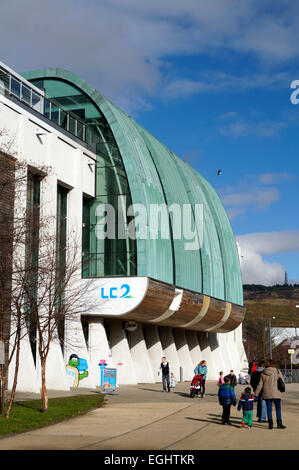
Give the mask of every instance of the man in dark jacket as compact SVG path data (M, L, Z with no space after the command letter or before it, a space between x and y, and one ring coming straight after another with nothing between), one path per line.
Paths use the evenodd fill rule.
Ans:
M160 374L160 369L162 372L162 378L163 388L163 392L166 392L166 385L167 387L168 392L170 392L170 372L171 374L169 362L167 362L166 357L162 357L162 361L159 368L158 375Z
M227 377L229 378L229 382L232 387L235 387L237 384L237 380L236 375L235 375L233 370L232 370L229 372L231 373L226 376Z
M257 414L258 422L266 422L266 404L265 400L262 399L262 391L261 391L258 398L257 409ZM262 371L264 370L265 362L261 361L258 366L257 370L252 373L250 383L254 391L254 393L259 383Z
M219 404L223 406L222 423L224 425L229 424L230 426L230 413L231 405L236 406L236 398L233 386L230 383L230 379L227 375L224 379L224 384L220 386L218 392Z

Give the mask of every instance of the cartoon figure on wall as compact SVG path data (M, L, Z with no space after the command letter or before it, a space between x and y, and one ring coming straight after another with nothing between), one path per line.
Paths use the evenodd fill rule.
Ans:
M69 358L68 364L66 367L67 378L69 383L70 387L74 389L78 387L79 383L79 381L87 377L88 377L88 365L86 360L78 357L79 356L75 354L71 354Z

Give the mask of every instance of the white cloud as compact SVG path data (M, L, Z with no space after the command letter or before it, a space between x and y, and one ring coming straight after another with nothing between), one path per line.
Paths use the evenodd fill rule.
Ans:
M238 119L233 122L231 122L219 128L219 132L224 135L238 138L239 137L249 136L251 135L259 137L272 137L279 134L283 128L287 125L287 122L280 121L274 121L266 120L255 123L251 123L247 122Z
M295 179L296 177L295 175L285 172L281 172L283 173L265 173L260 175L258 181L261 184L279 184L286 181L290 181Z
M270 232L253 233L244 235L240 235L236 237L241 249L242 256L241 261L242 276L244 284L260 284L268 286L278 284L283 284L285 280L285 268L282 264L266 261L262 256L287 252L299 252L299 231L292 231Z
M236 186L229 186L222 188L218 188L218 193L226 209L229 219L233 220L238 216L246 214L249 210L254 211L264 211L271 207L273 204L280 200L280 190L279 185L285 182L290 182L295 180L296 176L287 172L279 172L275 173L247 174L234 185Z
M243 191L235 192L231 192L228 194L222 194L221 198L223 204L229 208L246 208L246 211L250 206L255 210L265 210L272 204L280 199L280 194L277 188L269 188L264 189L260 188L251 189Z
M214 0L210 3L203 0L152 0L148 2L137 0L37 0L22 2L18 0L1 0L1 16L0 49L2 61L19 71L48 67L62 67L79 74L119 106L143 106L145 97L155 93L171 97L186 96L201 92L245 89L255 87L283 86L295 77L289 77L287 72L277 72L275 65L285 64L287 60L296 59L299 55L299 8L297 2L284 0L277 9L270 0L262 2L251 0L244 2L237 0ZM206 70L198 80L184 76L177 77L178 71L168 68L168 57L196 54L204 54L217 58L218 51L246 54L257 59L259 73L241 76Z

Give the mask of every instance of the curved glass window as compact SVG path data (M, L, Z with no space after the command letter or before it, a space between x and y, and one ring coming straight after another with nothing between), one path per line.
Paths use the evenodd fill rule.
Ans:
M74 85L59 79L46 78L42 80L32 80L39 88L43 88L47 98L56 103L63 110L77 116L86 125L84 129L78 126L78 122L70 116L68 124L73 133L85 133L85 142L94 145L97 157L95 172L95 198L83 198L83 216L82 273L83 277L122 276L137 276L136 249L136 241L128 235L128 225L131 221L127 215L127 209L132 203L127 177L120 153L112 132L104 116L90 98ZM98 216L105 214L104 208L114 214L109 220L109 227L103 226L103 217ZM63 111L60 111L60 121L64 119ZM107 236L102 238L106 230Z

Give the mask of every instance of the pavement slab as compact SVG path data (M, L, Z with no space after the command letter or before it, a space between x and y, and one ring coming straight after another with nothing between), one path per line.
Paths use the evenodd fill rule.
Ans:
M181 383L169 393L162 393L161 384L140 384L136 386L120 386L118 395L107 395L103 406L80 416L43 428L0 439L0 450L275 450L299 450L298 430L299 418L299 384L287 384L282 401L282 417L287 429L279 430L276 426L274 409L274 429L269 431L267 423L257 423L254 410L254 420L252 429L241 428L242 412L238 412L236 407L232 407L231 418L232 426L223 426L221 422L222 409L218 403L216 381L207 381L205 398L189 398L189 383ZM68 396L71 392L56 392L52 391L49 396ZM244 386L237 385L236 390L237 399L241 394ZM81 389L75 393L98 393L98 392ZM26 398L19 393L16 399L20 400ZM34 398L27 394L26 399Z

